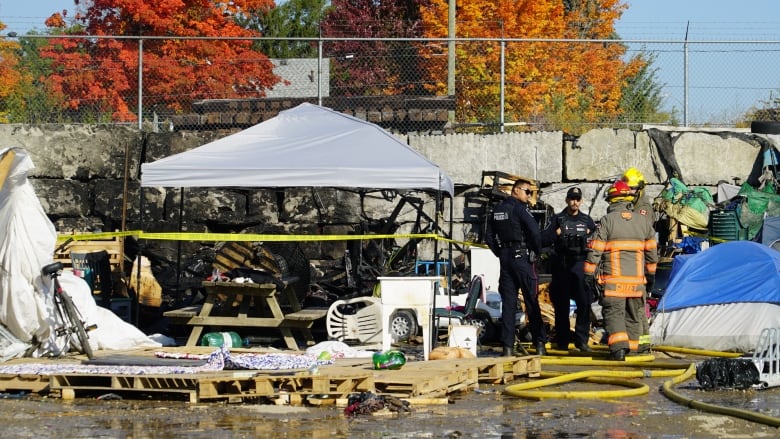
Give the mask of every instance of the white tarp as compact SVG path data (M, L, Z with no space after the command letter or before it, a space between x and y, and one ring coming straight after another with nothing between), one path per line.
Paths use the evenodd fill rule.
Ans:
M454 195L454 185L450 177L435 164L377 125L316 105L305 103L281 112L277 116L240 132L187 151L142 165L141 185L145 187L315 187L434 190Z
M678 309L668 312L657 312L649 331L652 343L657 345L672 346L714 351L753 352L756 348L762 330L766 328L780 328L780 305L769 303L740 303L718 304Z
M57 236L55 228L46 215L26 175L35 167L27 152L21 148L13 148L15 155L8 177L0 192L0 321L16 338L25 343L30 343L34 336L43 343L35 355L57 354L62 350L67 350L66 340L56 338L52 329L56 324L50 281L41 277L41 268L52 262ZM160 346L135 327L123 321L109 310L97 306L87 282L69 273L63 273L60 279L63 287L71 296L88 324L97 324L97 329L89 333L92 349L125 349L138 346ZM0 157L6 154L12 148L1 148Z

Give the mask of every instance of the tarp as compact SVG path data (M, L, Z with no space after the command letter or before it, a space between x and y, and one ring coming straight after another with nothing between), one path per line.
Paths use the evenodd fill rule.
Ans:
M314 187L433 190L454 194L453 180L434 163L377 125L316 105L304 103L296 107L281 112L275 117L237 133L184 152L142 165L141 185L147 187Z
M43 343L32 355L57 355L68 350L68 339L57 335L55 329L62 325L54 308L51 279L41 277L41 268L52 262L57 236L55 228L47 216L28 179L28 173L35 168L27 151L21 148L0 148L0 157L11 151L15 153L7 179L0 192L0 324L4 325L13 336L28 346L34 338ZM88 334L93 349L127 349L137 347L160 347L159 343L153 341L135 327L123 321L109 310L97 306L88 283L69 272L63 272L60 279L63 289L69 293L87 324L97 324L97 329Z
M664 294L658 305L658 310L650 329L651 341L656 344L715 350L746 352L754 349L762 329L780 327L780 252L763 245L749 241L732 241L716 245L694 255L680 255L674 258L671 277Z
M659 307L667 311L687 307L703 305L742 302L767 302L780 304L780 252L751 241L731 241L716 245L705 251L692 255L681 255L674 258L671 278Z

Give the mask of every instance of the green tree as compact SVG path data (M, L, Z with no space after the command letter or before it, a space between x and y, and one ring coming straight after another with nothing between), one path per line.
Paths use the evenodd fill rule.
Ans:
M328 0L289 0L273 8L258 11L257 15L237 18L237 24L247 28L257 30L263 37L300 38L319 38L319 25L326 11ZM264 40L257 42L255 49L272 58L284 59L289 58L311 58L317 56L318 45L311 41L289 40Z
M19 38L21 54L18 67L21 71L26 72L26 80L21 82L13 99L14 108L12 122L23 123L50 123L63 122L67 120L66 114L62 111L64 102L53 92L49 78L52 72L51 61L40 56L40 49L50 43L45 38ZM29 31L27 36L40 35L36 32Z
M739 117L735 125L738 128L750 128L753 121L780 121L780 92L776 90L770 92L769 96L767 99L760 102L758 107L754 107L750 109L743 115Z
M650 53L637 55L642 66L635 76L628 78L622 90L622 94L619 106L620 110L619 120L625 123L674 123L675 114L660 111L663 100L662 85L658 82L657 75L658 69L653 66L657 55Z

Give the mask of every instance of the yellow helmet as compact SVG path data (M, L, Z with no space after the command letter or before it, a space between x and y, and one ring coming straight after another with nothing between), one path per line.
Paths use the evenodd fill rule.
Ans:
M642 173L638 169L631 167L625 171L621 179L623 181L627 183L630 188L634 189L643 189L645 185L645 179Z

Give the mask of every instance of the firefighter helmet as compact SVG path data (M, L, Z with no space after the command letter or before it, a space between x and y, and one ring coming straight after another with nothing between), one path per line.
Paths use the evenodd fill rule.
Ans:
M607 191L607 201L611 203L623 201L633 201L633 195L630 187L625 181L621 180L617 180L611 185Z
M629 187L633 189L643 189L645 185L645 180L643 175L637 168L631 167L625 171L621 179L628 184Z

